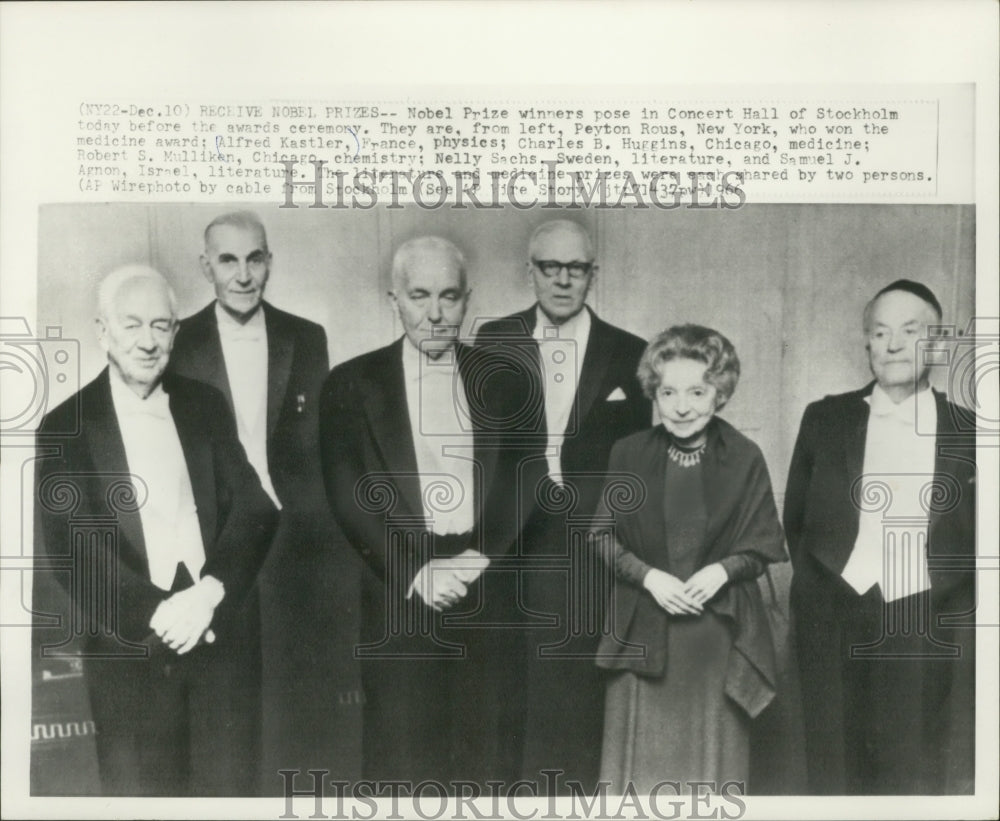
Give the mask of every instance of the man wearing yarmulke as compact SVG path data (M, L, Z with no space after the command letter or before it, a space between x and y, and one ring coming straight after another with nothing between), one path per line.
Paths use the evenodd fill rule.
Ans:
M879 291L864 309L863 326L874 381L859 391L823 398L806 408L791 463L785 500L784 521L794 572L791 591L805 712L807 764L810 792L826 794L960 794L974 791L975 431L969 413L929 387L930 364L941 359L932 332L943 316L939 301L925 284L900 279Z

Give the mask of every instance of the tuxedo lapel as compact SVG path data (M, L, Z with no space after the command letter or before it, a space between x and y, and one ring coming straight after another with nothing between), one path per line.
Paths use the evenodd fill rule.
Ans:
M387 355L381 367L375 369L368 375L363 411L387 472L393 475L406 505L412 514L422 514L423 510L416 458L405 388L402 361L402 349L405 337L385 350Z
M294 348L294 341L292 335L282 322L278 320L270 306L265 302L263 306L266 326L268 354L267 425L268 440L272 436L282 408L291 370Z
M575 420L571 418L568 429L578 432L598 397L605 380L612 354L612 346L608 326L591 312L591 328L581 371L576 400L572 412L576 414Z
M537 321L537 314L538 306L537 303L530 307L513 315L514 324L511 328L511 332L516 335L524 335L528 337L533 337Z
M952 494L956 494L956 500L964 493L975 492L975 452L974 435L964 434L954 414L966 414L962 422L966 430L974 430L974 418L963 409L950 404L944 395L935 390L933 394L936 406L935 482L943 493L945 500L949 500ZM931 503L929 507L929 525L932 530L950 509L952 505Z
M106 368L94 383L92 392L82 406L83 430L102 497L109 501L113 495L112 486L118 483L123 476L130 473L120 427L115 413L111 392L109 372ZM144 573L148 575L148 563L140 514L137 508L134 512L116 510L120 535L119 550L130 546L140 561ZM137 490L136 499L141 502L145 496ZM105 509L111 513L110 503L106 503Z
M569 421L567 427L568 432L578 431L582 422L587 416L598 397L603 386L613 352L612 339L609 326L597 317L586 305L583 309L590 312L591 326ZM533 340L537 316L537 304L529 309L513 316L522 319L528 335ZM536 342L533 348L540 386L545 384L541 361L541 351Z
M219 333L215 307L216 303L212 302L197 315L194 333L197 343L189 347L189 355L192 363L187 372L197 375L198 379L218 389L224 396L231 412L235 415L234 406Z
M955 437L959 432L953 413L945 396L932 388L932 394L935 401L937 418L936 423L936 434L939 444L944 445L951 438ZM947 449L939 447L937 451L936 472L947 472L942 469L941 451Z
M531 383L536 386L539 392L538 396L540 400L537 433L547 433L547 418L545 406L545 376L542 364L540 347L534 337L535 328L537 323L537 305L536 305L514 316L518 318L518 326L514 333L521 333L523 328L529 341L524 347L529 356L528 367L532 369Z
M475 354L468 346L459 344L456 350L457 363L466 395L463 398L465 406L469 411L472 418L468 420L473 426L474 442L474 471L479 474L477 485L478 492L477 501L477 511L481 511L491 488L498 456L496 448L485 441L486 435L483 422L479 417L479 405L468 401L469 382L473 375L469 368L475 368L475 363L469 362Z
M176 391L172 391L168 374L164 381L164 388L168 394L170 410L184 456L196 506L206 557L210 554L215 541L216 521L216 493L211 442L208 431L204 430L204 421L198 418L195 406L181 400Z
M843 422L843 452L847 477L848 489L852 488L854 484L863 474L868 421L870 416L870 406L865 397L870 396L874 383L858 394L845 406ZM855 507L855 518L860 514Z

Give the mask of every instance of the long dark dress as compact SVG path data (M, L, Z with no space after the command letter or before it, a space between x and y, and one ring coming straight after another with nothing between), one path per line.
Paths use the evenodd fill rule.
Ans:
M645 676L628 670L612 674L606 693L604 741L602 750L601 781L610 781L612 793L622 793L630 783L639 794L648 793L656 784L672 781L677 792L692 792L689 782L714 782L718 791L726 781L748 782L750 718L723 690L733 639L730 626L708 607L698 616L666 614L644 591L645 603L635 617L649 620L666 619L666 673L662 676ZM659 568L685 581L699 568L704 545L707 520L702 463L684 466L667 459L662 502L666 562ZM640 587L650 565L620 546L615 566L619 579ZM751 554L729 556L721 561L731 581L760 575L764 563Z

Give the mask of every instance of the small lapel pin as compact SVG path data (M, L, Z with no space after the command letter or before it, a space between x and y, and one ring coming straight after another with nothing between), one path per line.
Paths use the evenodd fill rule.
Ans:
M305 394L299 393L296 397L296 407L297 413L302 413L304 409L306 398Z

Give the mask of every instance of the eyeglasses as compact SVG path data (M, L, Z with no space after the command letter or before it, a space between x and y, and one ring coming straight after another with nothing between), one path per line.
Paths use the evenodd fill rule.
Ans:
M532 263L545 277L550 279L555 278L564 268L571 279L581 279L590 275L594 269L594 264L591 262L573 261L569 262L563 262L555 260L542 260L532 259Z

